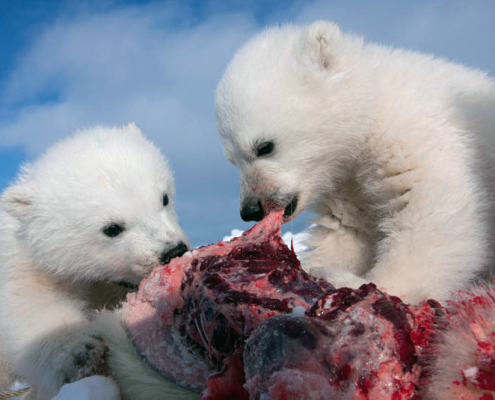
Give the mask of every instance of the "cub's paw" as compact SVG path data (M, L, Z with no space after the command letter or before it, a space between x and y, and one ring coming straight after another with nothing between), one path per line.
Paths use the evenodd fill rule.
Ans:
M108 348L100 337L96 336L93 331L83 326L66 329L61 329L55 334L47 336L45 340L37 342L22 358L21 368L25 371L26 379L36 390L36 396L31 398L44 399L52 399L64 384L71 383L86 377L94 375L103 375L107 373L105 360Z
M104 375L108 373L105 360L108 348L100 337L96 335L88 334L77 338L74 342L67 342L68 352L66 353L68 356L62 369L63 375L63 384L74 382L83 378L95 375Z

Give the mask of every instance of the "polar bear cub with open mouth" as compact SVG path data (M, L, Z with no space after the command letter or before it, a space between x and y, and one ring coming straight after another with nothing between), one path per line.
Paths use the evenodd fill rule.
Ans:
M166 161L156 147L146 139L133 123L121 128L96 128L81 132L53 146L38 161L24 167L16 183L6 189L1 197L0 224L0 364L4 370L3 385L7 385L6 373L25 380L33 387L30 398L51 399L63 384L103 371L106 347L92 326L94 309L116 306L129 288L135 286L157 264L164 264L189 250L189 242L179 225L174 209L174 181Z
M303 267L339 286L357 287L368 280L413 304L427 298L446 299L451 291L465 286L487 271L493 259L495 134L495 81L481 72L426 55L364 43L362 38L345 34L333 23L321 21L305 27L287 26L267 29L241 48L230 63L217 88L216 109L219 132L227 159L239 168L241 180L241 215L244 220L259 220L274 208L285 208L288 221L310 205L321 216L309 242L311 249L303 260Z

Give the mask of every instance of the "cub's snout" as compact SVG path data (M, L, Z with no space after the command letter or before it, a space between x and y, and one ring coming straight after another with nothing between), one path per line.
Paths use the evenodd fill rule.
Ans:
M174 258L179 257L186 253L189 249L187 245L183 242L178 243L174 248L164 250L160 257L160 263L163 265L167 264Z
M284 218L286 222L295 214L298 204L298 195L292 195L288 201L280 199L266 201L264 205L260 200L255 199L251 200L247 200L242 203L240 212L241 218L245 221L260 221L270 212L277 209L284 209Z
M265 215L261 201L255 201L244 202L241 206L240 214L242 219L247 222L248 221L261 221Z

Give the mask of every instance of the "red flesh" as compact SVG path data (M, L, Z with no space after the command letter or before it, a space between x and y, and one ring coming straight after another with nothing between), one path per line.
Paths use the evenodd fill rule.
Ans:
M196 390L205 390L208 377L212 375L208 387L203 396L207 398L225 398L225 387L231 387L232 395L239 396L248 395L241 385L231 385L233 365L242 377L242 363L232 359L242 357L243 342L259 324L270 317L291 312L294 308L309 309L331 286L327 282L312 277L302 270L295 253L284 244L280 236L281 212L271 214L262 222L229 243L220 243L194 250L164 266L156 267L150 276L141 283L138 293L129 295L126 307L126 324L138 350L154 368L183 386ZM209 393L219 387L223 388L221 393ZM225 381L218 385L223 376Z
M282 212L271 214L255 227L228 243L222 242L194 250L164 266L156 267L150 276L141 283L138 293L130 295L125 306L126 325L138 351L154 368L180 385L202 393L202 399L214 400L258 398L263 394L269 394L272 399L299 398L392 399L416 399L421 367L418 358L430 342L441 307L434 301L410 308L397 298L381 292L372 284L364 285L356 291L348 288L335 289L328 283L310 276L302 270L294 252L283 243L280 236Z

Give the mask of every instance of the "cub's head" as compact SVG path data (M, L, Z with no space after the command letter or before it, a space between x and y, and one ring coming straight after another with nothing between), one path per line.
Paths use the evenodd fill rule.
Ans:
M271 210L285 208L286 221L299 214L307 205L332 192L337 184L350 170L358 155L363 131L368 127L366 99L362 96L365 89L361 84L362 75L358 55L362 46L362 39L342 34L337 26L328 22L317 22L310 26L302 28L290 26L268 29L250 41L234 56L218 86L216 94L216 113L219 132L227 159L239 168L241 183L241 217L245 220L260 220Z
M167 263L172 258L183 254L189 249L189 242L179 225L174 209L174 186L172 174L165 160L156 147L146 139L133 123L121 128L97 128L81 132L53 146L34 164L26 166L17 183L5 190L1 198L3 208L18 221L19 238L37 267L64 278L76 279L122 281L135 284L155 265Z

